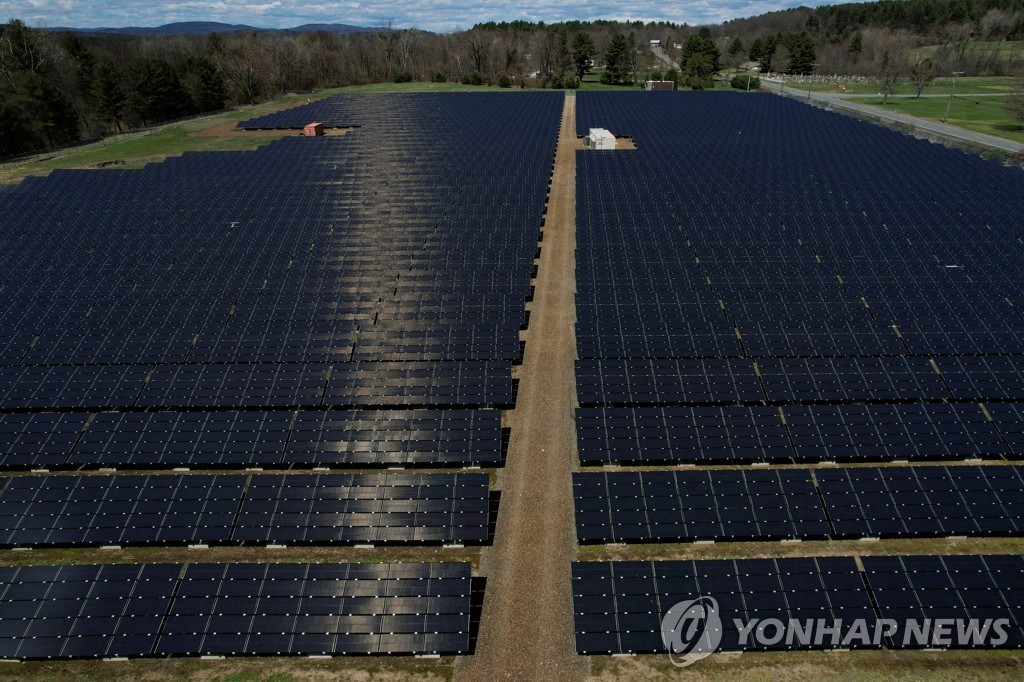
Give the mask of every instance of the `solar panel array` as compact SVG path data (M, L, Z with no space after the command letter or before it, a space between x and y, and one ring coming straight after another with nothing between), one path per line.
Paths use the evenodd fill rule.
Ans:
M1018 536L1023 492L1019 466L978 466L977 460L1016 461L1024 454L1024 278L1021 274L1024 180L1019 171L783 98L733 93L578 93L576 134L598 127L635 139L637 150L577 152L576 364L578 457L582 466L740 465L733 469L612 471L574 474L577 537L581 543L662 542L960 536ZM573 568L577 648L581 654L664 652L660 619L676 603L707 595L719 601L724 629L723 650L808 648L789 639L743 642L733 618L864 619L869 629L879 618L1009 617L1011 634L1004 648L1024 645L1020 589L1023 559L1016 557L893 557L837 558L577 563ZM963 462L971 466L806 467L810 464ZM892 639L868 644L877 647L949 646L928 636L925 643ZM809 648L849 648L857 642L827 641Z
M34 547L154 544L482 544L490 541L496 505L486 474L327 474L308 469L424 466L452 468L503 465L506 436L500 411L515 404L514 364L519 363L563 98L558 92L500 95L346 95L288 111L275 127L302 127L332 107L357 129L342 137L287 137L253 151L187 153L138 170L56 171L0 193L0 469L39 472L0 479L4 546ZM470 567L228 564L212 566L145 567L122 579L115 594L135 595L156 572L169 588L163 602L94 603L112 566L76 574L67 569L9 569L2 658L225 654L464 653L469 650ZM288 474L112 475L107 469L278 469L298 470ZM58 619L22 617L53 608L53 596L75 594ZM98 469L99 475L56 475L50 470ZM102 608L104 621L91 619L92 608ZM522 138L510 146L509 129Z
M516 99L482 95L347 95L330 100L360 119L360 128L344 137L287 138L250 152L189 153L139 170L57 171L45 178L30 178L0 197L0 327L5 344L0 355L0 408L4 425L0 455L15 467L126 462L158 458L142 441L125 451L96 453L92 428L133 421L101 414L106 411L281 411L315 412L356 445L332 462L328 453L288 452L289 426L272 413L263 418L272 441L245 453L253 420L204 416L194 451L163 458L162 465L274 464L494 463L494 443L500 442L500 421L483 414L472 419L482 439L449 432L443 424L428 436L437 446L410 454L382 455L358 443L415 441L421 432L410 423L360 438L358 410L428 410L480 412L512 407L516 393L510 366L521 358L520 330L524 325L562 101L557 93L532 93ZM87 413L81 439L71 439L78 416L39 417L46 412ZM46 419L58 426L63 442L39 443ZM317 105L290 113L303 119L318 118ZM508 129L521 131L522 144L507 145Z
M696 420L713 423L727 442L772 441L758 461L933 459L1017 456L998 422L979 415L977 402L1019 404L1024 398L1023 316L1019 206L1024 195L1020 171L782 98L717 93L579 93L577 101L577 134L598 126L635 139L638 150L577 153L577 297L579 448L581 463L728 462L718 439L694 436ZM711 407L737 405L782 407L777 416L735 409L717 415ZM740 448L734 463L750 462L750 449ZM777 446L781 419L790 447ZM863 439L852 430L877 431ZM660 407L661 417L639 408Z
M584 654L631 653L665 653L661 632L662 617L677 603L711 595L717 601L722 625L721 651L875 648L990 647L991 634L958 643L953 626L935 629L925 620L954 619L1007 619L1005 648L1022 648L1024 641L1024 559L1021 555L968 556L862 556L863 573L851 557L632 562L581 562L572 564L577 652ZM791 621L821 620L831 627L836 620L845 624L817 641L802 643L795 636L764 626L764 637L742 637L735 621L746 623L753 619ZM885 618L898 623L897 636L873 638L876 621ZM867 640L851 629L854 619L863 619ZM908 619L916 621L924 634L915 634L905 626Z
M32 659L137 657L157 655L213 655L458 654L470 650L471 565L454 563L410 564L199 564L33 566L0 568L0 659Z
M1024 469L1014 466L850 467L846 468L713 470L574 473L577 538L582 543L634 542L733 541L883 537L1024 536Z

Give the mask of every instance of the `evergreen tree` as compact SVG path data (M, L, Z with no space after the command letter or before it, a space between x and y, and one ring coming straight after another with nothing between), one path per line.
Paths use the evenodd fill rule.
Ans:
M604 56L604 64L605 70L600 81L607 84L625 84L629 76L629 58L626 37L621 33L616 33L609 42L606 48Z
M854 55L859 55L863 50L863 40L861 32L855 32L851 38L847 49L848 53Z
M694 54L702 54L707 56L712 66L712 73L716 72L721 68L720 63L720 51L715 43L710 30L706 27L702 27L696 34L692 35L685 41L681 56L681 62L685 65Z
M121 81L121 76L110 61L101 61L95 66L92 82L92 97L101 120L113 123L115 128L119 133L122 129L121 124L124 118L127 99Z
M126 74L127 88L127 110L136 119L145 125L175 118L185 113L184 102L185 96L170 64L161 60L146 58L138 58L130 64Z
M767 73L771 71L772 67L772 60L775 55L778 45L781 39L781 35L771 35L754 41L751 48L750 55L750 59L759 62L761 72Z
M714 65L709 56L704 53L698 52L693 54L686 60L683 70L683 84L694 90L701 90L713 88L714 84L713 78L715 72Z
M189 102L190 111L196 113L203 113L223 109L227 95L225 83L223 77L211 59L207 56L189 53L176 63L176 72L181 87Z
M783 43L789 51L789 59L786 69L788 73L799 74L808 74L812 72L817 58L815 42L811 35L805 32L788 34L784 39Z
M593 39L587 31L579 31L573 36L572 47L572 56L577 78L581 81L586 73L589 71L591 59L598 53Z

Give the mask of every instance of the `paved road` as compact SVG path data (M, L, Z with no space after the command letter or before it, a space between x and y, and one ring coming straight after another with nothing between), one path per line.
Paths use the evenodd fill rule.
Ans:
M827 105L833 108L854 111L885 121L905 124L926 133L931 133L944 138L963 141L982 146L1017 154L1024 151L1024 144L930 120L863 104L850 100L848 96L831 93L817 93L811 92L810 99ZM786 94L798 100L808 98L808 92L795 87L786 87ZM781 88L781 83L762 79L762 86L778 92Z
M977 97L1007 97L1009 93L964 93L958 94L954 93L954 98L963 99L969 99ZM830 94L844 99L865 98L876 98L881 96L881 93L870 94L850 93L818 93L821 94ZM930 98L949 98L949 93L942 94L934 93L923 93L920 97L921 99ZM896 98L913 99L918 97L913 94L890 94L890 99ZM798 84L791 84L794 89L798 91L800 89Z
M678 64L668 56L666 52L660 47L651 47L652 53L660 60L670 67L678 69L680 68Z

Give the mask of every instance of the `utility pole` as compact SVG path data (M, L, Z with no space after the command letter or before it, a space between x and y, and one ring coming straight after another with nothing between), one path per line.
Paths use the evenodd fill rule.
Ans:
M811 98L811 89L812 81L811 79L813 74L814 68L818 66L818 63L811 63L811 72L808 76L808 86L807 99L810 100Z
M947 124L949 115L951 103L954 95L958 76L963 75L964 71L955 71L951 73L954 77L954 81L947 105L946 113L943 122Z

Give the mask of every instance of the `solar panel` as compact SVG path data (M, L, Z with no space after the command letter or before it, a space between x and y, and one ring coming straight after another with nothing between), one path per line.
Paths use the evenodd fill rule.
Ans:
M239 544L484 544L489 542L492 510L488 477L484 474L163 475L22 476L6 480L0 494L0 546L37 547L127 545Z
M469 653L471 580L469 564L190 564L186 567L154 652L164 655L253 655L452 654Z
M1018 520L1024 504L1024 484L1019 466L965 466L945 467L906 467L817 469L815 476L836 537L925 537L959 535L986 535L1017 536L1024 530Z
M0 572L0 625L4 630L4 637L0 638L0 659L34 659L128 657L152 655L182 567L174 564L134 565L115 565L24 566L3 568Z
M769 540L789 538L826 538L831 530L809 470L773 470L767 471L717 470L712 471L577 473L573 476L577 537L580 543L635 542L679 542L703 540Z
M741 401L763 401L764 394L752 363L748 360L713 359L703 360L668 359L664 360L577 360L576 365L577 393L580 406L667 405L730 403Z
M1005 640L998 648L1024 648L1024 635L1021 588L1024 571L1024 561L1020 555L977 555L973 556L910 556L862 557L864 571L881 616L899 621L913 620L923 625L914 630L906 629L889 639L888 646L897 649L932 648L993 648L992 640L998 633L992 629L992 621L1005 618ZM936 627L940 621L961 624L946 628ZM968 631L972 618L977 620ZM958 631L966 633L962 639Z
M892 405L821 405L789 406L782 408L798 461L871 461L1000 458L1009 451L977 404L896 404Z
M766 646L755 640L742 647L736 623L758 618L843 620L863 618L871 629L876 618L869 594L852 557L831 558L765 559L632 562L576 562L571 565L577 653L583 654L665 653L661 632L662 617L677 603L704 597L714 597L723 628L720 652L761 649L840 648L843 642L825 638L816 646L803 646L783 638L774 645Z
M757 462L790 463L794 453L778 408L761 406L743 407L724 406L720 407L657 407L579 408L576 412L577 439L580 462L585 466L608 464L736 464Z
M468 653L470 644L471 565L463 563L358 564L189 564L33 566L0 569L0 625L6 634L0 641L0 659L31 659L133 657L156 655L234 655L449 654Z
M488 475L484 474L337 474L295 475L253 476L248 483L231 536L232 542L283 544L488 544L491 519Z
M37 412L0 414L0 467L7 469L19 469L57 467L64 465L80 437L89 415L84 413Z

